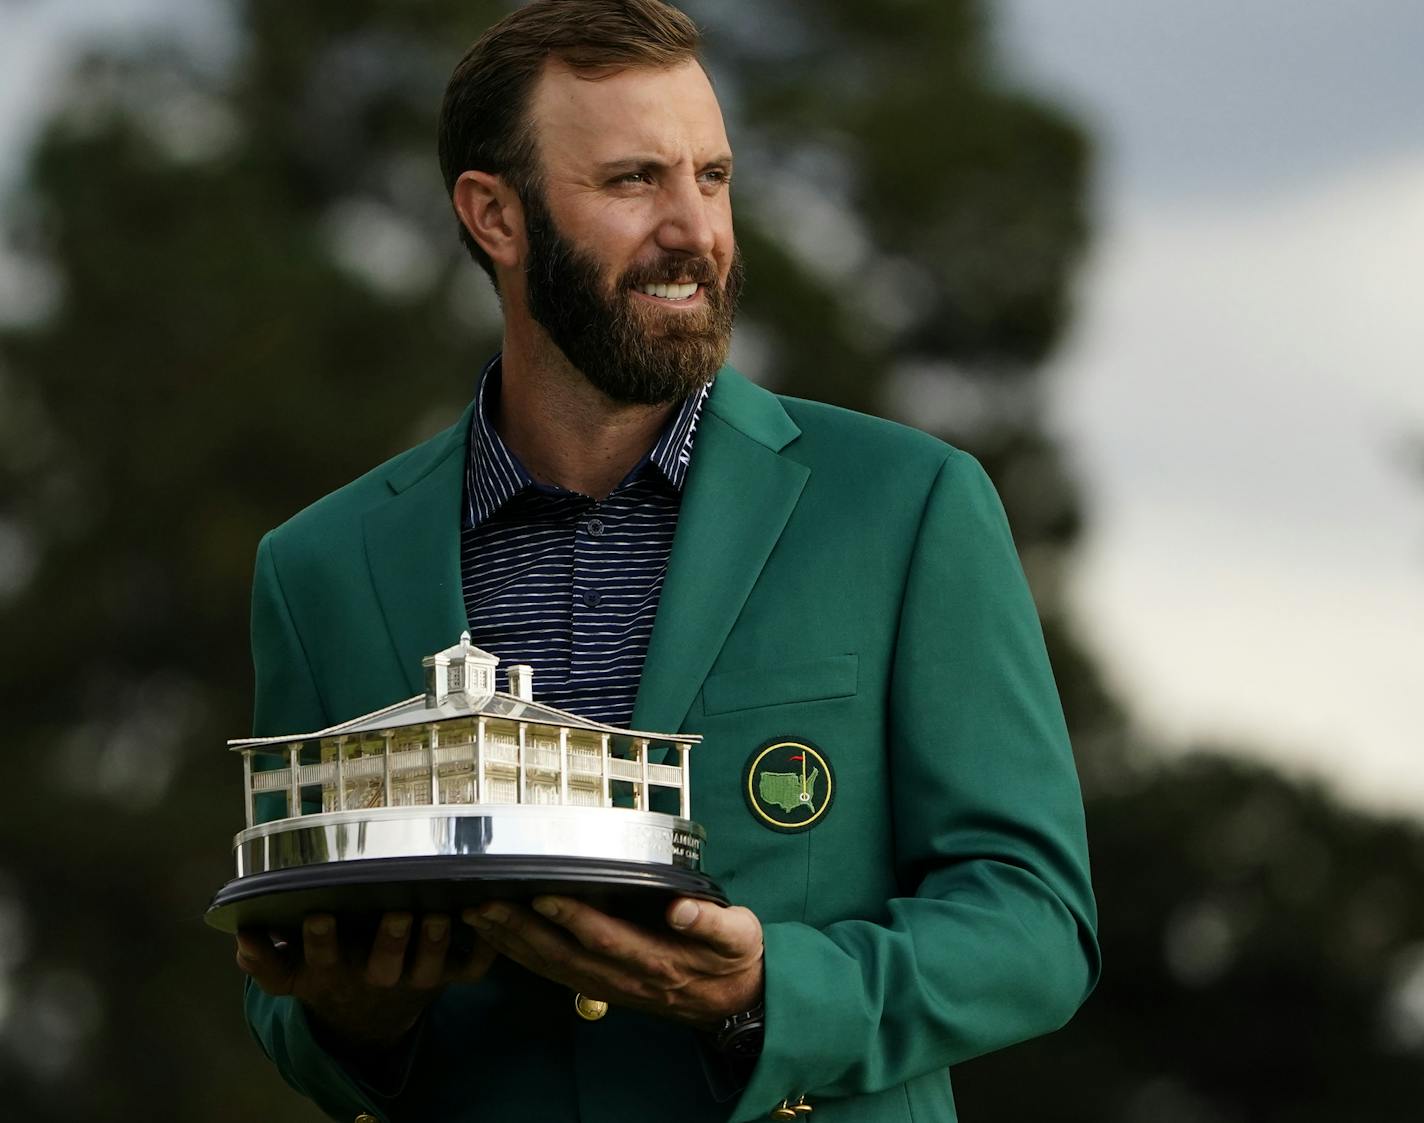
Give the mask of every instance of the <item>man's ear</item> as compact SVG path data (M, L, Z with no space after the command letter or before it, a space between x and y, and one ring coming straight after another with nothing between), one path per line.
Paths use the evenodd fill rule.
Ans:
M517 194L501 176L481 171L467 170L458 178L452 193L453 206L461 222L472 237L496 265L513 268L521 261L525 245L523 209Z

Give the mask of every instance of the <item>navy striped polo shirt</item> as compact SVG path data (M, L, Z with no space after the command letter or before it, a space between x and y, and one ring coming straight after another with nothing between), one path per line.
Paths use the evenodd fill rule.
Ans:
M462 593L473 643L501 658L501 671L521 662L533 666L535 699L608 724L628 727L666 572L696 430L711 383L684 399L650 450L609 496L600 500L553 485L538 484L502 440L493 425L502 375L497 354L482 372L467 447L461 546Z

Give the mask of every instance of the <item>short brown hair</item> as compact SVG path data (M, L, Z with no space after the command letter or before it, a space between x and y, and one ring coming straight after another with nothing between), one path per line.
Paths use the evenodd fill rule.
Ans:
M666 67L697 58L701 38L691 18L662 0L535 0L497 22L471 46L452 73L440 111L438 135L440 167L450 194L463 171L478 170L500 175L526 200L539 189L540 169L528 112L529 97L546 61L552 57L581 72L633 66ZM494 273L490 259L460 223L460 240L493 281Z

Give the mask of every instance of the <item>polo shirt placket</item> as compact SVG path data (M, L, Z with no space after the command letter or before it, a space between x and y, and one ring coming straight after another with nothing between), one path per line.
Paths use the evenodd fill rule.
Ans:
M482 372L467 448L461 548L462 587L472 641L500 657L503 668L522 662L533 666L536 695L542 702L612 724L625 725L630 721L670 553L696 429L710 384L684 399L650 450L610 495L600 501L556 486L537 483L499 436L492 423L501 375L497 355Z

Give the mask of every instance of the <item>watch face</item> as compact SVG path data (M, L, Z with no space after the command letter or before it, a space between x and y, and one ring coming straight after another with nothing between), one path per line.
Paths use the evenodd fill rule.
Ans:
M762 1047L764 1036L764 1024L759 1021L745 1025L736 1027L726 1036L721 1050L728 1055L739 1057L749 1057L758 1055Z
M718 1051L728 1057L747 1058L758 1056L762 1049L764 1037L764 1006L759 1004L751 1010L729 1018L716 1043Z

